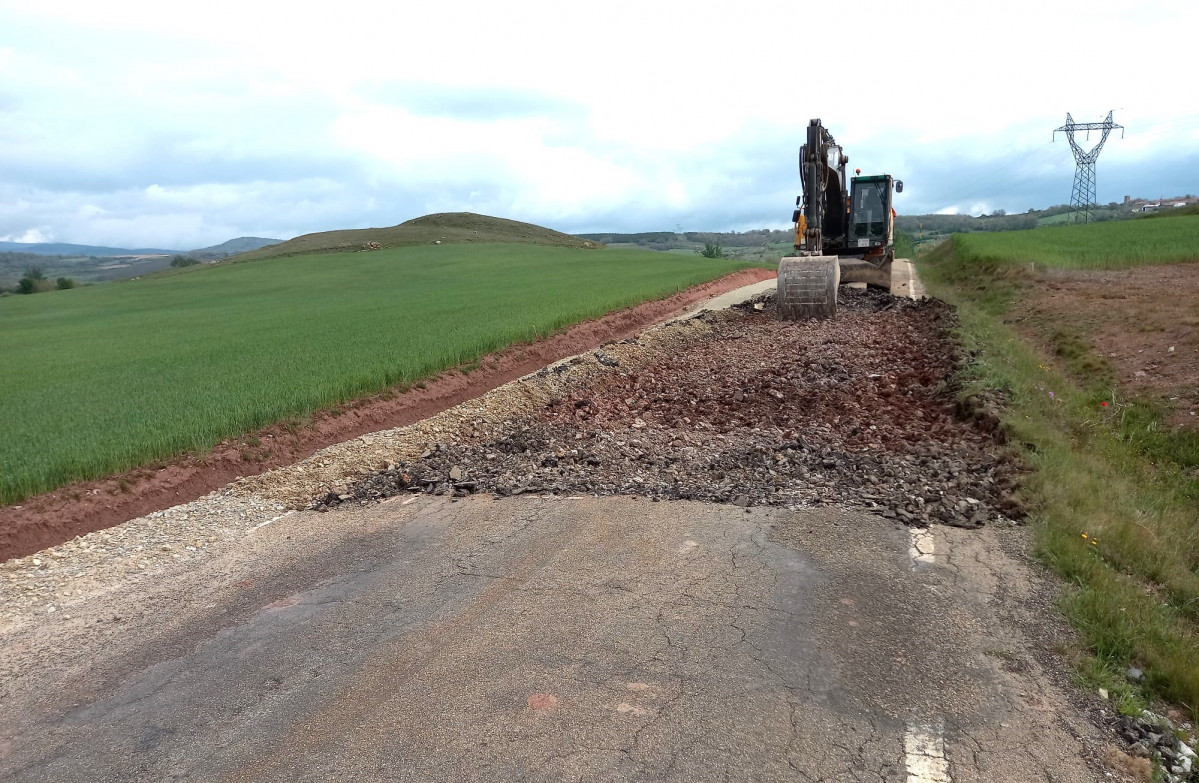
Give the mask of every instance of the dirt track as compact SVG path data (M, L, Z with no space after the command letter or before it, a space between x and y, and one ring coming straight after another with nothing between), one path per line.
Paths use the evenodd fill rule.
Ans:
M95 481L77 483L0 509L0 562L36 552L93 531L102 530L140 516L193 500L243 476L250 476L301 460L323 448L372 432L406 425L430 416L561 359L595 347L606 341L625 339L656 322L685 310L709 297L774 276L768 269L748 269L663 299L603 316L531 345L518 346L482 359L480 368L468 374L452 370L427 381L424 387L401 394L387 393L315 415L310 424L297 428L271 427L246 437L224 442L205 455L185 457Z

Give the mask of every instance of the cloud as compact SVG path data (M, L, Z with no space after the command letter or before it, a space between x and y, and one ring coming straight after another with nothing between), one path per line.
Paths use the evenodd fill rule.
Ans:
M8 235L0 236L0 241L24 243L43 243L53 241L53 234L43 233L43 230L39 228L31 228L18 235Z
M1110 139L1098 164L1100 200L1194 191L1199 125L1168 78L1148 78L1137 64L1156 61L1159 51L1185 51L1199 14L1191 4L1095 1L1087 14L1026 0L995 9L939 0L912 6L871 0L840 8L827 43L795 46L792 33L816 17L801 3L749 0L732 13L692 4L611 1L603 9L538 0L511 3L381 4L343 0L334 13L280 13L272 2L212 0L201 9L144 0L49 3L13 0L0 7L0 85L0 235L53 235L57 240L186 249L250 234L281 237L335 228L393 224L431 211L472 210L576 231L746 228L787 225L799 186L795 156L809 118L820 116L866 173L888 172L906 181L897 207L908 214L950 209L1016 211L1068 201L1074 164L1064 139L1050 140L1068 110L1079 120L1100 119L1112 108L1128 134ZM1070 39L1119 48L1121 62L1096 79L1066 78L1078 69Z
M585 106L577 101L519 87L499 86L451 85L371 80L359 86L354 93L365 105L401 108L414 115L429 117L446 117L472 121L487 121L534 117L578 117L587 113Z

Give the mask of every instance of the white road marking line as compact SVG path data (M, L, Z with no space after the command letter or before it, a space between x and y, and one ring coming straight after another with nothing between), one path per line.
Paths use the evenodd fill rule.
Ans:
M296 512L293 510L255 525L251 530L256 530L288 516Z
M891 290L892 295L905 297L913 299L920 299L926 294L917 274L914 264L905 259L896 259L893 263L893 284Z
M914 721L908 723L905 739L905 751L907 774L907 783L953 783L949 771L949 762L945 755L944 730L943 721L939 719L931 723Z
M935 541L933 533L930 529L916 528L909 528L911 542L909 552L912 562L912 569L915 570L922 565L935 563Z

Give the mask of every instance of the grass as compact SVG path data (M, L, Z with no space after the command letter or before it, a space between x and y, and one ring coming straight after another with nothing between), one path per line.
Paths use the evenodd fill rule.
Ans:
M171 276L0 300L0 418L0 502L10 503L76 480L99 477L185 452L202 453L225 438L285 420L302 423L311 412L395 385L422 385L419 380L452 367L473 363L486 353L559 330L568 325L727 274L746 265L648 252L499 244L462 244L310 256L199 268Z
M1161 412L1149 403L1126 399L1113 387L1110 367L1066 324L1047 336L1054 353L1045 356L1003 319L1011 302L1036 282L1026 266L1079 266L1088 255L1056 242L1071 229L1021 232L1032 236L1006 246L987 235L954 238L923 259L920 272L932 292L958 305L962 341L974 361L963 370L964 394L998 394L1006 401L1005 426L1033 469L1024 486L1033 504L1038 551L1043 560L1069 581L1063 605L1090 653L1079 667L1082 679L1108 688L1120 709L1135 710L1144 696L1161 696L1195 711L1199 708L1199 434L1165 428ZM1115 248L1128 246L1140 234L1140 221L1082 226L1082 247L1102 251L1104 268L1126 266L1133 260L1117 258ZM1192 223L1190 238L1153 256L1142 246L1138 259L1145 264L1199 257L1199 232ZM1132 687L1122 674L1132 664L1145 671L1145 682ZM1030 241L1041 236L1048 240L1042 253ZM995 251L1025 248L1015 258ZM1104 252L1098 236L1114 246ZM1187 220L1164 221L1186 227Z
M1121 269L1148 263L1175 263L1199 260L1199 215L1185 213L1170 220L1130 220L1005 232L983 232L955 235L952 240L961 259L980 264L1032 264L1038 268L1051 267L1075 269Z

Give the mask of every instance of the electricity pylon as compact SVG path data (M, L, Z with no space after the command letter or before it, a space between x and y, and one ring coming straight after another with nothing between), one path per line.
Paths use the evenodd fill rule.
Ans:
M1110 110L1104 122L1084 123L1076 123L1068 112L1066 124L1054 131L1054 140L1057 132L1064 131L1072 148L1076 163L1076 169L1070 205L1074 208L1074 222L1089 223L1091 207L1096 201L1097 192L1095 166L1098 157L1113 127L1121 129L1123 138L1123 126L1114 123ZM1087 139L1091 130L1102 131L1101 140L1089 151L1084 151L1077 143L1074 136L1075 131L1087 131Z

